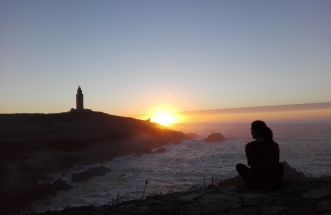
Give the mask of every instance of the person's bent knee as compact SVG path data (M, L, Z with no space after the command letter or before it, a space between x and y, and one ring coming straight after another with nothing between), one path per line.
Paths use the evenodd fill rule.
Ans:
M247 168L247 166L241 163L239 163L236 165L236 169L238 172L246 168Z
M284 168L285 170L283 163L279 163L279 173L281 177L284 175Z
M248 175L250 171L249 167L248 167L245 165L240 163L236 165L236 169L239 174L243 177L246 177Z

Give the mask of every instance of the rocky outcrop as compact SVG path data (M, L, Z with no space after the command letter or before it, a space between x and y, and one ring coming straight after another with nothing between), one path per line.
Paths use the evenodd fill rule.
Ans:
M196 187L194 191L172 193L165 195L150 196L143 200L135 200L98 207L82 207L67 209L57 212L47 212L43 215L50 214L55 215L94 214L116 214L120 215L135 214L151 214L160 215L164 214L183 215L210 215L214 214L227 215L324 215L331 214L331 176L327 177L317 178L307 177L301 172L283 162L285 168L284 175L284 184L281 189L274 191L251 191L244 187L242 179L238 176L224 180L216 186L215 185Z
M55 180L52 184L51 184L53 188L53 190L57 191L62 190L68 190L72 188L71 186L67 184L64 180L60 179Z
M319 180L312 181L298 184L287 184L281 190L266 192L252 191L240 186L215 186L191 192L186 192L174 193L162 196L157 196L149 197L145 200L137 200L129 201L116 205L111 205L99 207L83 207L67 209L59 212L45 213L46 214L60 215L81 214L157 214L199 215L203 214L238 215L268 215L272 214L279 215L290 215L295 214L316 215L331 214L331 180Z
M223 141L225 139L223 135L222 134L217 132L218 133L212 133L209 135L208 136L208 137L204 139L204 141L209 142L216 142Z
M168 150L165 148L161 148L157 149L154 151L152 152L155 153L164 153Z
M104 176L108 171L109 173L110 169L103 166L101 166L97 167L91 168L85 171L78 173L72 175L72 181L75 182L87 180L97 176Z

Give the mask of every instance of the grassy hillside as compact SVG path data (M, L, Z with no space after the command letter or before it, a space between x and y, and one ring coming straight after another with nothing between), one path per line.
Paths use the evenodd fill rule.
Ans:
M88 147L93 147L99 144L110 144L116 141L127 140L140 139L144 137L149 139L152 143L159 142L177 142L182 140L186 136L181 132L165 129L156 124L141 120L125 117L110 115L101 112L86 111L82 112L70 112L51 114L0 114L0 145L2 148L2 159L14 159L23 150L24 154L35 150L48 148L60 150L79 150ZM13 150L17 153L8 153Z
M82 112L69 112L50 114L0 114L0 140L29 140L52 139L83 139L87 138L119 136L135 135L140 132L158 132L166 129L163 129L155 124L145 121L132 118L109 115L101 112L86 111Z

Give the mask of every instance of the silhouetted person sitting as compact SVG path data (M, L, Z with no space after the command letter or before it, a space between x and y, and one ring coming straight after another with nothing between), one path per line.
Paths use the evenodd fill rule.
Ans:
M250 168L243 164L237 164L236 168L238 172L244 180L247 187L251 189L258 190L270 190L277 189L281 187L281 180L283 173L283 165L279 161L279 147L277 143L273 140L273 135L272 130L262 121L258 120L251 123L251 133L255 141L246 144L245 150L248 164Z

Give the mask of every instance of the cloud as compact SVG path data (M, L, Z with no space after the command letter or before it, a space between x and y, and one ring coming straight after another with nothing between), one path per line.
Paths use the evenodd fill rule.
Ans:
M320 110L331 109L331 102L324 102L322 103L315 103L299 104L279 105L269 106L247 107L234 108L222 109L197 110L191 111L187 111L181 112L181 114L188 115L202 115L207 114L205 115L224 114L246 113L251 113L272 112L278 112L295 111L316 110Z

